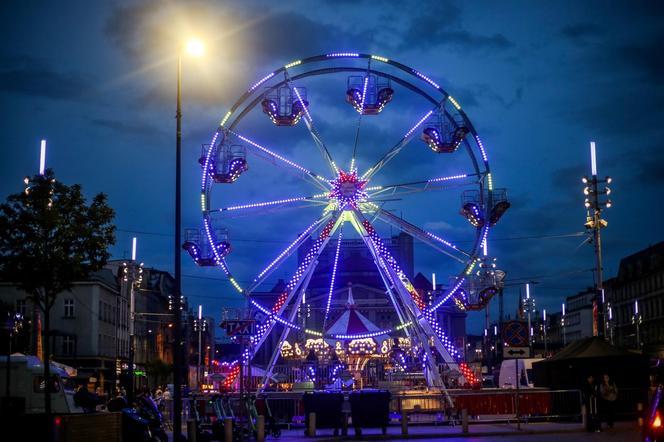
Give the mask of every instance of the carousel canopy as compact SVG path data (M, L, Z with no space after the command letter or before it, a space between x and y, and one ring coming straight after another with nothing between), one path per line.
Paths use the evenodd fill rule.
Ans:
M382 330L372 322L365 316L357 310L352 292L352 287L348 287L348 298L345 310L327 329L325 333L339 335L354 335ZM379 344L390 337L387 334L373 337L375 343Z

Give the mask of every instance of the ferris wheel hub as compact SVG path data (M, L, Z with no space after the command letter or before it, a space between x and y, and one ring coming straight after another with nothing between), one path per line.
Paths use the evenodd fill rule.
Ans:
M356 169L349 173L339 170L339 173L336 179L329 181L332 188L329 194L329 198L337 203L339 208L349 205L354 206L356 203L364 201L368 198L368 195L364 189L369 180L361 180L357 175Z

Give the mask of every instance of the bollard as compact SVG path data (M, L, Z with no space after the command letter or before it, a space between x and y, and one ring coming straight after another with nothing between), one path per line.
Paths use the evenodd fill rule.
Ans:
M468 410L466 409L462 409L461 413L462 417L462 432L464 433L468 433Z
M198 433L197 428L197 421L192 419L191 419L187 421L187 433L188 441L193 442L197 442L197 437Z
M407 435L408 433L408 416L406 411L402 409L401 418L401 434L403 435Z
M224 442L233 442L233 421L231 417L228 417L224 418Z
M310 413L309 414L309 425L307 431L307 435L310 437L315 437L316 433L316 413L312 412Z
M642 402L638 402L637 405L637 416L638 414L637 422L639 427L642 427L644 423L643 412L643 404Z
M257 442L264 442L265 438L265 416L263 415L258 415L256 419L256 425L257 437L256 435Z

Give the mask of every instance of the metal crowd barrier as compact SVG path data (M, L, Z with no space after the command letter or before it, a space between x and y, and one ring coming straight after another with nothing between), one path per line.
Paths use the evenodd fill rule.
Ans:
M453 406L449 406L444 393L439 390L425 390L393 392L390 402L390 422L397 425L406 416L408 424L460 424L462 417L462 411L466 410L469 422L513 422L517 420L522 422L539 421L580 422L582 418L582 396L580 390L529 389L490 389L474 390L454 389L446 390L453 402ZM272 415L281 426L304 425L306 420L302 392L266 392L258 394L266 398ZM647 404L647 389L619 389L619 396L616 406L617 417L634 418L637 414L637 403ZM238 392L224 395L228 398L236 416L239 411L240 401ZM183 422L192 417L190 398L183 398ZM172 421L172 400L164 404L164 416L166 421Z

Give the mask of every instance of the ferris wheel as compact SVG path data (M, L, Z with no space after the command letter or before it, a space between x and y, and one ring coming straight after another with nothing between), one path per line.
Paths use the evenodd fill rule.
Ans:
M280 344L292 330L316 338L350 340L405 333L421 344L423 368L428 385L444 387L435 359L440 357L471 383L478 382L459 351L438 322L436 310L451 302L464 311L482 309L496 292L501 279L487 248L489 232L509 207L504 190L494 188L487 153L479 135L459 103L428 75L393 60L373 54L338 52L296 60L265 75L249 87L222 118L208 145L204 145L199 162L202 168L200 202L204 229L187 233L184 247L198 265L220 267L240 296L264 317L243 356L246 360L259 349L277 324L281 330ZM344 237L359 236L371 255L398 320L391 326L368 333L340 335L302 326L295 317L325 247L337 237L327 299L322 307L329 316ZM429 298L415 288L385 242L380 230L386 228L406 233L422 243L449 271L449 280ZM251 244L239 245L232 240L238 229L222 230L230 222L235 222L248 234L269 232L270 244L284 242L286 246L265 256L247 280L235 276L233 264L240 263L243 274L252 271L245 258L250 251L255 260L256 248ZM300 258L275 302L267 305L253 294L299 250ZM441 222L429 222L430 228L400 214L411 198L416 202L405 213L423 213ZM455 236L464 235L466 239L454 243L438 230L449 226ZM280 353L277 347L269 363L268 374ZM276 221L280 213L287 213L285 221Z

